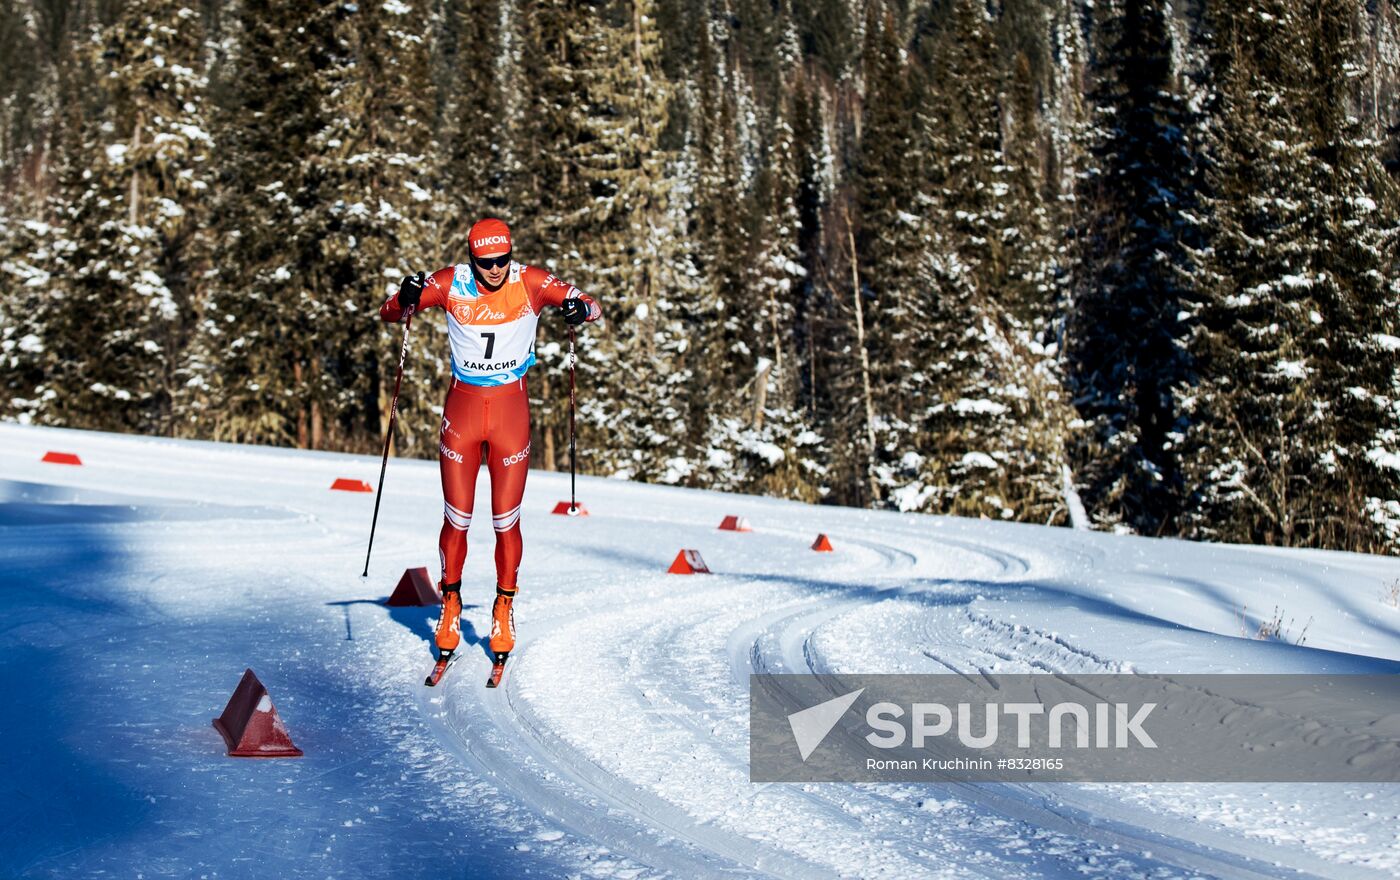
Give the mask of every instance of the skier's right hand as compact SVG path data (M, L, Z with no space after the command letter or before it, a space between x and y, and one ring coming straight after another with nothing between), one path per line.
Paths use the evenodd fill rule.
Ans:
M405 277L401 282L398 294L398 302L401 308L407 309L411 308L416 310L419 303L426 280L425 273L420 272L415 275Z

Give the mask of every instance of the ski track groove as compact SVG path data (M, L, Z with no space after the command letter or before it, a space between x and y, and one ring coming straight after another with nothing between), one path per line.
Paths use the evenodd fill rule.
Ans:
M1035 828L1052 829L1070 837L1110 848L1152 853L1155 859L1183 870L1218 877L1259 878L1283 876L1298 877L1324 876L1289 870L1270 872L1255 860L1226 852L1215 852L1190 841L1176 840L1152 831L1127 826L1078 808L1055 804L1051 792L1062 786L1005 783L979 784L960 782L949 785L963 800ZM766 670L776 672L806 672L828 676L827 689L834 697L848 689L833 684L842 673L822 663L820 654L809 646L820 627L815 627L803 640L800 655L785 649L776 663L769 659L756 659ZM1093 655L1036 632L1075 661L1087 657L1104 664ZM1059 674L1066 671L1037 658L1027 663L1033 671ZM1133 876L1154 876L1156 866L1135 865L1130 872ZM1028 662L1008 652L996 649L989 653L1001 660ZM996 621L995 632L1017 632L1017 625ZM979 665L976 670L995 688L995 674ZM937 661L967 679L967 674L944 660ZM964 646L985 653L985 649L965 640ZM974 623L990 619L967 613ZM828 624L842 612L836 610L823 624ZM1105 672L1110 670L1092 668L1075 672Z
M968 607L980 595L946 579L932 586L900 589L897 581L932 567L927 562L950 548L990 564L979 580L1015 587L1032 577L1054 575L1066 564L1052 557L1039 561L980 542L940 535L861 537L849 529L840 535L842 546L858 546L877 555L884 564L878 574L866 572L866 591L876 590L874 597L848 598L830 582L851 574L852 564L822 571L823 579L767 605L775 588L765 580L740 580L723 588L729 594L764 594L764 601L725 617L709 644L724 646L721 657L710 662L727 668L728 692L698 684L705 676L665 674L694 660L676 653L686 634L712 621L715 602L695 602L693 589L646 604L645 613L599 612L554 629L537 620L537 633L518 647L507 673L506 704L488 700L487 714L505 729L519 724L529 736L531 758L557 768L568 767L578 788L626 813L639 827L659 827L715 860L636 847L628 855L658 870L679 875L699 867L737 873L774 872L781 876L816 876L842 873L836 866L811 863L778 839L767 856L746 836L719 828L714 816L696 817L659 796L649 796L632 780L620 783L613 770L585 754L533 708L520 683L534 673L528 661L533 652L602 617L615 642L632 646L615 674L627 684L628 709L647 716L647 724L682 732L697 743L721 741L720 762L740 772L746 769L746 754L736 752L737 739L718 732L736 730L749 672L834 674L823 645L835 623L890 602L912 603L924 612L920 634L924 645L956 648L964 658L983 656L987 661L971 665L989 681L1012 670L1057 673L1119 672L1123 664L1076 646L1053 632L1000 619ZM947 787L983 827L976 837L1048 840L1034 876L1062 876L1096 863L1115 876L1300 877L1315 875L1111 820L1059 799L1034 785L958 783ZM1031 867L1024 863L997 863L994 840L941 865L930 857L958 851L911 828L892 837L886 822L880 844L894 863L866 864L865 876L1012 875ZM763 787L747 800L771 800L772 788L792 790L783 805L805 809L808 819L860 833L864 814L907 810L908 786L845 786L838 792L818 786ZM958 663L922 648L919 655L967 677ZM907 537L923 552L913 553L885 543L895 537ZM806 539L805 532L769 528L770 535ZM688 614L675 611L685 601L693 605ZM625 852L625 834L613 834ZM664 581L660 591L676 592Z

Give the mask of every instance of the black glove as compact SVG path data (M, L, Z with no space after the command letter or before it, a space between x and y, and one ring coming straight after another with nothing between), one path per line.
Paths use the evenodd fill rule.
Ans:
M425 273L420 272L413 276L405 277L401 283L398 294L398 302L401 308L407 309L412 308L416 310L421 298L426 279Z
M588 304L578 298L571 298L563 301L561 309L566 325L577 326L585 323L590 312Z

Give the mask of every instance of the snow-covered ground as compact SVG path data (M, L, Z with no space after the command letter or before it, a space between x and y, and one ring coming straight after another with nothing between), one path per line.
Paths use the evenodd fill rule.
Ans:
M434 609L390 609L381 604L406 566L435 568L441 500L435 463L391 461L369 579L360 578L374 495L328 491L337 476L376 482L378 459L0 425L0 665L5 705L0 813L0 877L339 877L584 876L1393 877L1400 873L1400 787L1380 785L752 785L747 780L747 684L750 671L917 672L1400 672L1400 614L1382 595L1400 576L1400 560L1346 554L1200 545L1001 523L807 506L756 498L580 478L587 519L549 515L554 502L568 495L568 475L532 472L525 502L518 645L501 690L484 690L485 647L460 662L439 690L424 689ZM212 724L247 666L260 676L305 758L268 761L229 759ZM464 588L467 639L486 633L493 580L490 530L474 529ZM681 577L663 573L679 548L699 548L716 576ZM1246 638L1279 609L1289 641ZM752 534L716 531L724 514L748 516ZM49 449L81 454L82 467L39 462ZM829 533L837 553L810 552L816 533Z

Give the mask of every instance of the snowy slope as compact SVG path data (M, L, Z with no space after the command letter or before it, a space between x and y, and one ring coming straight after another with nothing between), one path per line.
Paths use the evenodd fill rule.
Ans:
M441 504L435 463L391 461L370 578L360 579L373 496L327 491L335 477L377 480L378 459L0 425L0 651L5 699L0 877L328 877L583 876L1390 877L1400 873L1400 793L1394 786L1286 785L751 785L747 780L747 676L751 671L1400 672L1400 612L1381 601L1384 588L1400 578L1400 561L1349 554L1209 546L1009 524L814 507L762 499L581 478L579 495L594 515L574 520L547 513L568 491L568 476L533 472L525 500L520 641L501 691L485 691L486 650L468 656L436 692L420 684L430 662L431 609L388 609L381 604L406 566L434 567ZM305 758L264 762L229 759L211 725L247 666L259 673ZM489 532L473 531L464 592L468 637L485 633L493 580ZM1278 607L1307 646L1242 638L1241 609L1251 632ZM717 576L683 578L662 573L680 547L699 548ZM753 534L715 531L723 514L748 516ZM48 449L80 453L82 468L39 462ZM839 552L818 555L807 548L818 531L829 533Z

